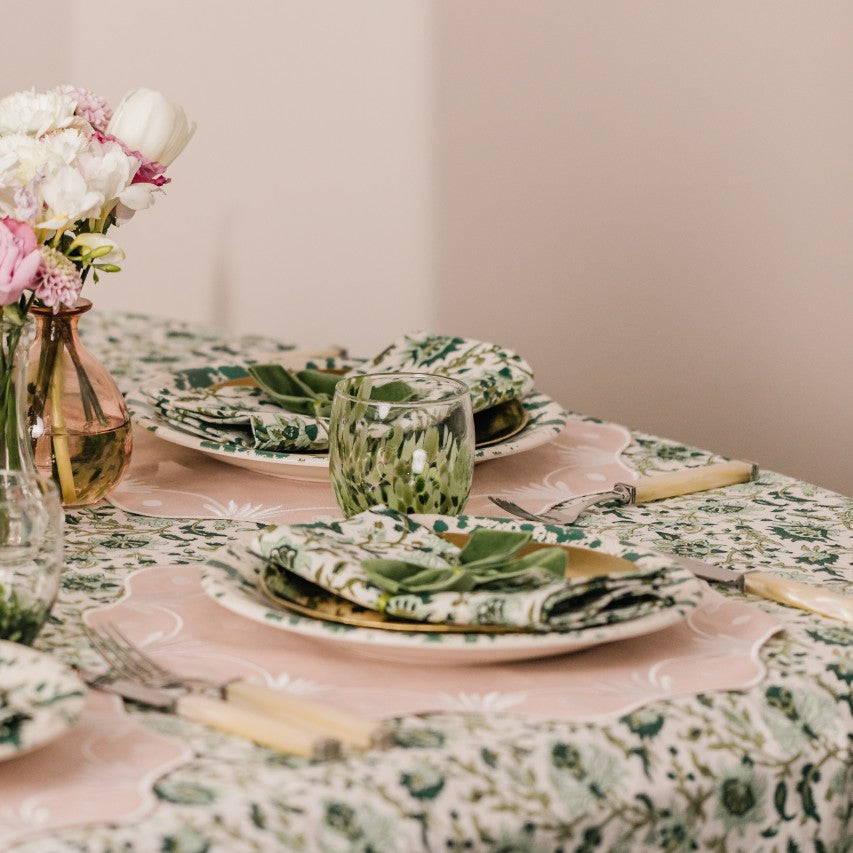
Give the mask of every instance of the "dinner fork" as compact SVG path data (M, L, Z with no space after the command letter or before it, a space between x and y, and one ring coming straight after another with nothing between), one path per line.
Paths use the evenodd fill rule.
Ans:
M542 512L537 514L531 513L512 501L496 496L489 496L489 500L500 508L512 514L529 521L561 524L566 525L573 524L586 509L595 504L610 500L618 501L623 504L631 503L634 497L633 487L626 484L616 483L611 490L590 495L577 496L562 500L549 506Z
M565 498L552 504L537 515L504 498L490 496L489 500L507 512L530 521L542 521L560 524L573 524L585 509L595 504L613 501L626 505L649 502L751 481L758 477L759 469L755 463L741 460L730 460L648 476L641 476L633 484L615 483L610 490Z
M394 740L393 733L388 726L351 711L345 711L314 700L296 696L274 688L241 680L231 680L221 683L201 678L181 676L156 662L136 645L114 624L104 623L96 626L84 625L84 630L95 648L109 665L115 674L149 687L161 689L178 689L191 693L207 693L214 691L222 698L244 708L251 708L269 716L289 721L322 735L333 737L345 744L360 749L390 747Z

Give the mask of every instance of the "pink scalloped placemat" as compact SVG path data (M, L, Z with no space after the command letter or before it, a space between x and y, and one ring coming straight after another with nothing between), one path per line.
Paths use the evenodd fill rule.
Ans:
M143 429L134 430L134 448L128 473L107 499L114 505L130 513L163 518L223 518L274 524L289 524L314 520L319 516L340 514L329 482L308 482L274 477L229 465L197 451L172 444ZM632 482L637 475L620 461L620 455L631 439L626 429L618 424L570 421L562 433L551 443L523 452L476 465L472 493L465 510L469 515L506 516L488 500L489 494L521 502L534 513L567 496L604 490L616 482Z
M535 718L587 720L625 713L654 701L701 692L744 689L760 682L766 673L758 651L766 640L784 626L773 617L752 605L730 600L706 587L700 607L676 626L627 641L616 642L566 656L499 665L407 667L382 661L329 652L327 645L241 617L218 604L203 591L198 564L143 568L127 578L125 596L110 606L87 611L84 617L89 624L112 621L160 662L183 674L224 681L238 677L258 681L380 718L432 711L512 712Z
M154 807L157 801L152 791L152 784L164 774L191 759L192 754L188 746L177 738L155 732L125 713L123 703L118 697L90 689L85 710L80 720L60 738L34 751L0 764L0 849L12 843L59 829L95 823L124 823L138 820Z

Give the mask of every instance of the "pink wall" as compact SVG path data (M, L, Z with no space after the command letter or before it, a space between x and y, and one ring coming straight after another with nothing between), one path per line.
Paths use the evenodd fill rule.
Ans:
M568 407L737 456L853 495L853 49L853 5L841 3L713 2L508 2L504 0L471 0L435 6L436 280L439 326L512 343L531 357L541 385Z
M129 257L122 273L88 293L99 306L174 315L307 344L341 343L369 355L405 328L431 327L506 342L530 357L543 388L571 408L733 455L851 494L853 258L853 5L840 2L661 2L552 0L364 0L257 0L239 5L221 0L150 0L141 19L138 3L47 0L41 4L16 4L4 13L5 42L0 57L2 91L72 81L116 99L138 84L160 89L185 104L200 130L174 167L167 195L117 233Z

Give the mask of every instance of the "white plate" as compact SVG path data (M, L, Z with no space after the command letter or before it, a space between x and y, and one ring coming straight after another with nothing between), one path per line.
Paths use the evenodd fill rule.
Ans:
M81 716L85 703L86 687L71 669L49 656L17 643L0 640L0 761L13 758L50 742L68 730Z
M609 642L636 637L666 628L684 619L701 600L701 585L691 573L674 561L668 561L667 567L672 572L674 605L630 621L574 632L495 634L449 634L391 631L347 626L304 616L271 606L256 586L256 571L263 562L246 548L238 552L224 549L202 568L202 585L209 596L226 608L256 622L317 640L334 648L362 656L407 664L458 665L503 663L565 654ZM585 533L581 538L570 538L570 545L583 548L585 542L600 541L597 551L620 556L630 553L639 568L649 561L667 560L664 556L616 540ZM448 530L468 531L479 524L510 529L531 529L531 525L520 522L435 516L417 516L419 521ZM569 534L563 529L532 526L534 540L549 542L569 541ZM579 531L575 527L570 536L577 537Z
M149 403L138 394L130 394L127 399L134 421L168 442L205 453L229 464L267 475L306 481L328 481L328 456L324 453L307 454L261 451L232 444L216 443L180 430L166 422ZM477 449L475 459L479 462L519 453L537 447L554 439L565 427L568 416L562 406L542 393L535 391L525 397L522 402L530 414L530 421L521 431L506 441Z

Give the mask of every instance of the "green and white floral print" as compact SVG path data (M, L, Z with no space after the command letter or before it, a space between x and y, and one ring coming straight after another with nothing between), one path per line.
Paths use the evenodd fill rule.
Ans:
M511 399L521 399L533 390L534 381L532 368L517 354L496 344L456 337L416 332L401 337L372 359L351 369L350 373L392 373L397 372L432 373L453 377L467 384L471 393L473 410L477 412Z

